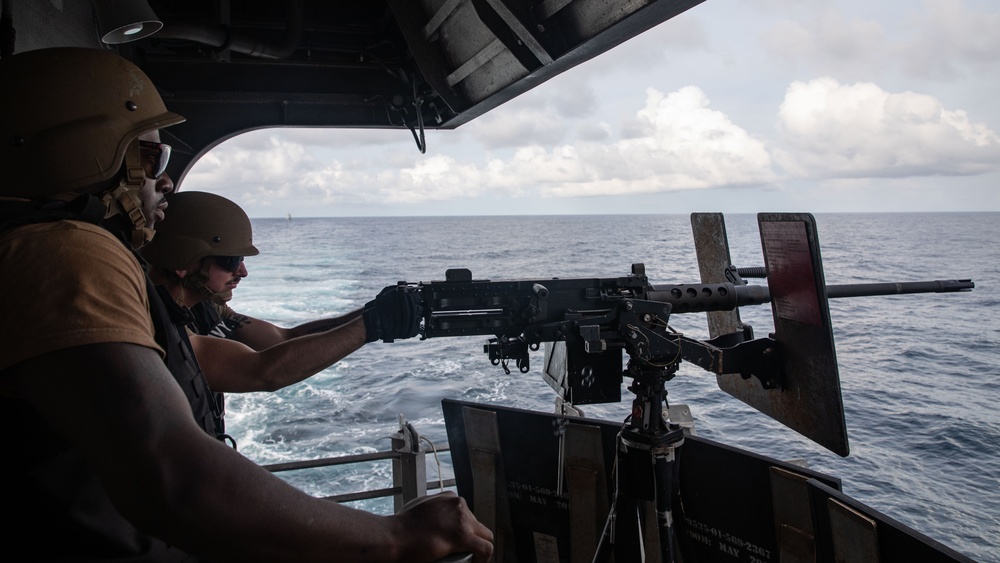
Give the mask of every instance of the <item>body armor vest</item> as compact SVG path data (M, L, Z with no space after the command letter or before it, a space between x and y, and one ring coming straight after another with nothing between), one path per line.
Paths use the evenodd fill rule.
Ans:
M207 433L220 439L225 439L221 409L193 355L191 345L185 328L193 321L188 311L174 303L166 288L158 286L154 289L147 277L147 291L150 295L150 307L154 324L156 340L166 352L165 364L181 387L191 406L194 418Z
M189 309L192 321L189 326L196 334L226 339L231 338L235 327L234 322L223 318L210 301L201 301ZM217 427L223 438L235 448L236 444L234 439L224 432L225 400L224 394L220 392L214 392L214 399L218 414Z

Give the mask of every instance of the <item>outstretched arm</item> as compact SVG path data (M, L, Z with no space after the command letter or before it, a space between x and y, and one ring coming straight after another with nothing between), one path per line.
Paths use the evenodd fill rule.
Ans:
M440 495L410 512L394 516L380 516L305 495L198 429L183 394L154 350L128 343L81 345L21 362L0 374L0 392L26 401L57 431L79 448L102 482L119 511L137 527L186 551L218 561L401 561L428 562L453 552L472 551L478 563L486 563L492 551L492 534L473 517L462 500L451 494Z
M344 325L360 317L363 312L362 308L343 315L311 321L289 328L279 327L269 322L244 315L235 314L236 327L232 334L232 339L242 343L255 350L260 351L297 337L325 332Z
M284 341L258 352L239 341L207 336L192 336L191 341L195 354L212 390L222 392L240 392L273 391L303 380L339 361L365 344L366 332L364 322L359 317L334 329Z
M212 389L221 392L273 391L312 376L369 342L410 338L418 334L420 323L420 306L416 295L403 288L389 288L368 303L362 313L347 323L326 331L293 338L257 352L238 341L208 336L192 336L191 340L195 355Z

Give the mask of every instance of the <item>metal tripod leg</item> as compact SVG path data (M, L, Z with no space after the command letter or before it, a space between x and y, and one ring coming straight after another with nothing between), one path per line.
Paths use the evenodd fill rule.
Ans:
M619 436L616 474L617 488L607 522L593 559L594 563L604 563L610 561L613 552L615 563L629 563L647 561L658 563L675 563L679 557L673 518L674 499L678 496L678 484L675 478L677 466L677 449L683 442L683 431L677 427L650 436L623 429ZM654 502L656 519L655 539L643 533L643 508L646 502Z

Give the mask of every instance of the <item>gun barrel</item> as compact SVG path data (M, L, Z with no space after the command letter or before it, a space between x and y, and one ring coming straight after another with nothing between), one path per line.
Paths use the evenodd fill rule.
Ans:
M934 293L968 291L976 287L970 278L959 280L939 280L916 282L886 283L877 283L834 285L827 285L827 293L829 298L853 297L921 293Z
M766 304L772 302L767 286L753 285L736 285L728 282L712 284L691 284L654 286L647 294L648 300L671 303L673 313L684 313L731 310L742 306ZM828 298L841 298L903 294L971 291L976 285L969 279L941 280L910 282L894 282L830 285L826 286Z

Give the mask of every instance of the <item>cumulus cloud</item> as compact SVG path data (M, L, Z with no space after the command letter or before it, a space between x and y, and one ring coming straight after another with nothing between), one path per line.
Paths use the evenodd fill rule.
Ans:
M276 133L256 132L241 136L214 149L199 160L197 170L193 172L195 176L203 180L216 182L221 181L236 182L257 181L268 183L287 176L291 172L304 166L309 167L315 159L302 143L291 141Z
M783 164L805 176L835 177L951 175L977 174L996 170L1000 157L1000 137L984 124L973 122L963 110L948 110L934 97L911 92L889 93L871 83L843 84L829 77L805 82L794 82L788 89L779 110L778 128L787 151L794 160Z
M420 156L404 137L378 153L344 151L296 142L277 131L262 131L223 145L204 157L185 181L184 189L203 189L204 185L251 208L261 209L298 200L326 204L396 204L527 197L552 198L638 194L725 187L776 185L799 179L976 175L997 170L1000 159L1000 136L960 110L947 109L936 97L910 92L890 93L871 83L842 84L831 77L790 84L778 111L777 137L770 142L754 137L713 106L703 91L692 85L666 94L650 87L643 106L624 124L596 123L573 143L549 143L525 133L517 149L496 155L463 147ZM509 125L508 131L517 131L522 125ZM544 130L545 121L534 125Z
M215 192L250 206L266 206L276 199L316 195L308 193L309 185L300 183L303 174L323 166L303 144L285 139L275 131L259 131L244 135L221 145L202 157L184 179L182 190L206 190Z
M766 183L774 179L771 160L764 143L737 126L722 112L711 109L709 100L698 87L689 86L667 95L651 88L647 90L645 106L630 124L631 133L612 144L587 144L529 156L521 152L511 165L525 169L546 167L551 162L556 170L567 170L566 176L547 179L540 188L543 194L555 196L627 194Z
M514 191L516 186L529 186L541 196L560 197L632 194L762 183L774 180L770 159L764 144L734 124L721 112L711 109L709 100L697 87L687 87L667 95L653 88L647 90L645 105L622 131L629 131L612 142L585 142L548 148L541 145L531 145L517 150L510 159L491 161L489 168L492 190Z
M392 156L392 151L378 157L346 159L320 159L303 145L271 132L265 143L259 139L218 148L200 162L188 180L188 185L219 185L228 180L230 187L216 190L235 195L247 205L263 205L267 200L299 198L327 203L407 203L497 197L571 197L646 193L767 183L775 179L770 155L764 143L733 123L725 114L712 108L709 100L698 87L686 87L667 95L653 88L647 89L645 104L625 126L617 128L604 123L586 136L595 140L564 144L549 144L528 133L519 134L520 147L505 156L483 157L483 150L462 157L460 152L416 157L411 147L407 157ZM549 121L537 120L528 130L544 130ZM524 127L524 120L513 119L508 132ZM239 170L237 183L225 178ZM385 166L393 157L398 159L395 166Z

